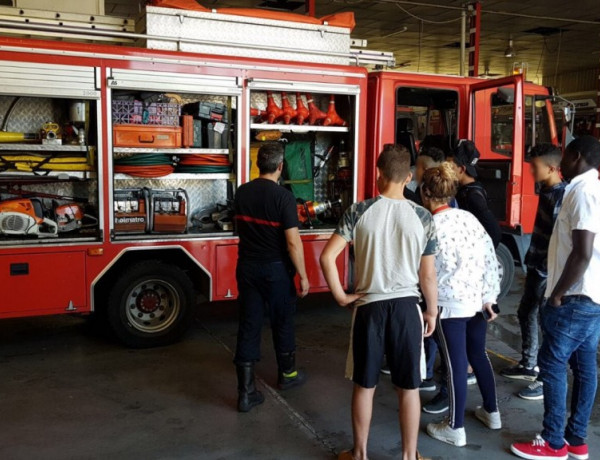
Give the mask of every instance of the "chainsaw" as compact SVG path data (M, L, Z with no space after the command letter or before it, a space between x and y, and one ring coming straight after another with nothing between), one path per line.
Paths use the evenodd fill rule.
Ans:
M35 199L17 199L0 202L0 235L15 236L25 236L29 235L36 236L40 238L58 236L58 226L56 222L48 218L44 217L41 200Z
M7 188L0 188L0 193L18 196L21 198L7 201L0 201L0 212L2 212L2 205L11 202L15 203L19 202L23 203L29 201L33 203L35 213L39 219L48 218L58 225L58 233L62 233L76 231L84 228L95 227L98 223L98 219L90 214L85 214L84 206L77 202L87 203L87 199L24 190ZM43 198L52 199L52 211L48 210L43 204Z
M53 200L53 210L59 233L70 232L79 230L83 228L94 227L98 224L98 219L88 214L85 214L82 206L76 203L72 203L60 204ZM83 222L85 218L87 222Z

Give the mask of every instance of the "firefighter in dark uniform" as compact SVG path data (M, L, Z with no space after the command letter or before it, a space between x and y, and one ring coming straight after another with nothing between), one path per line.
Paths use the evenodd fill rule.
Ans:
M236 275L239 295L240 315L235 361L238 379L238 411L245 412L264 401L263 395L256 389L254 381L254 363L260 360L260 341L265 307L268 308L278 367L278 387L283 390L301 384L305 379L304 374L296 368L294 319L297 295L303 297L307 295L309 288L304 259L303 247L299 232L296 200L292 193L277 184L283 169L284 149L281 143L266 143L259 149L257 160L260 177L238 188L235 201L235 222L240 241ZM300 279L300 289L297 294L294 279L297 272Z

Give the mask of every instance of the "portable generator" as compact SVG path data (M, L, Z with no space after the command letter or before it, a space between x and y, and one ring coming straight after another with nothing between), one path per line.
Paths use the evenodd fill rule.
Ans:
M181 189L149 190L150 214L150 231L158 233L185 233L187 229L187 211L189 199L185 190Z
M122 189L114 191L114 227L115 233L143 233L149 230L149 221L147 213L148 209L148 191L144 188L138 189Z

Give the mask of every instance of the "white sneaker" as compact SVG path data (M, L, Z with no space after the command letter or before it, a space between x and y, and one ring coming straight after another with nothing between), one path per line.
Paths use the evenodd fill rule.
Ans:
M484 425L490 429L494 430L498 430L502 428L501 417L499 411L491 413L487 412L483 407L480 406L476 408L475 413L476 418L480 420Z
M456 429L451 428L447 420L440 423L431 423L427 425L427 433L433 438L438 440L461 448L467 444L466 437L465 427Z
M467 385L469 386L478 384L477 383L477 379L474 373L468 373L467 376Z

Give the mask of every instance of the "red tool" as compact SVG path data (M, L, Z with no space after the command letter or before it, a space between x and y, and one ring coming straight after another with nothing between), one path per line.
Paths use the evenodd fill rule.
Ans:
M97 225L98 221L95 217L86 215L83 209L79 204L75 203L60 204L56 203L53 203L55 220L58 226L58 233L75 231L85 227ZM93 223L84 225L84 218L88 218Z
M267 111L266 109L267 117L267 123L271 124L275 123L283 114L283 110L278 106L274 100L273 95L271 91L267 91Z
M297 113L296 109L293 108L290 103L286 92L281 92L282 104L282 110L283 114L282 117L283 121L286 125L290 124L291 120L296 117Z
M298 91L296 94L296 123L299 125L303 125L305 120L309 117L309 109L305 106L300 93Z
M318 215L322 214L331 209L335 206L341 204L341 200L334 200L336 201L315 202L309 201L305 201L297 204L297 208L298 218L301 223L305 225L309 225L311 228L313 223L312 220L317 218Z
M267 112L265 111L263 111L257 108L252 108L251 107L250 112L251 117L258 117L265 118L267 114Z
M306 93L307 102L309 111L309 125L315 125L319 121L323 120L328 115L319 109L314 102L312 95L310 93Z
M347 126L346 121L341 118L337 113L335 107L335 96L330 94L329 108L326 116L323 121L323 126Z

